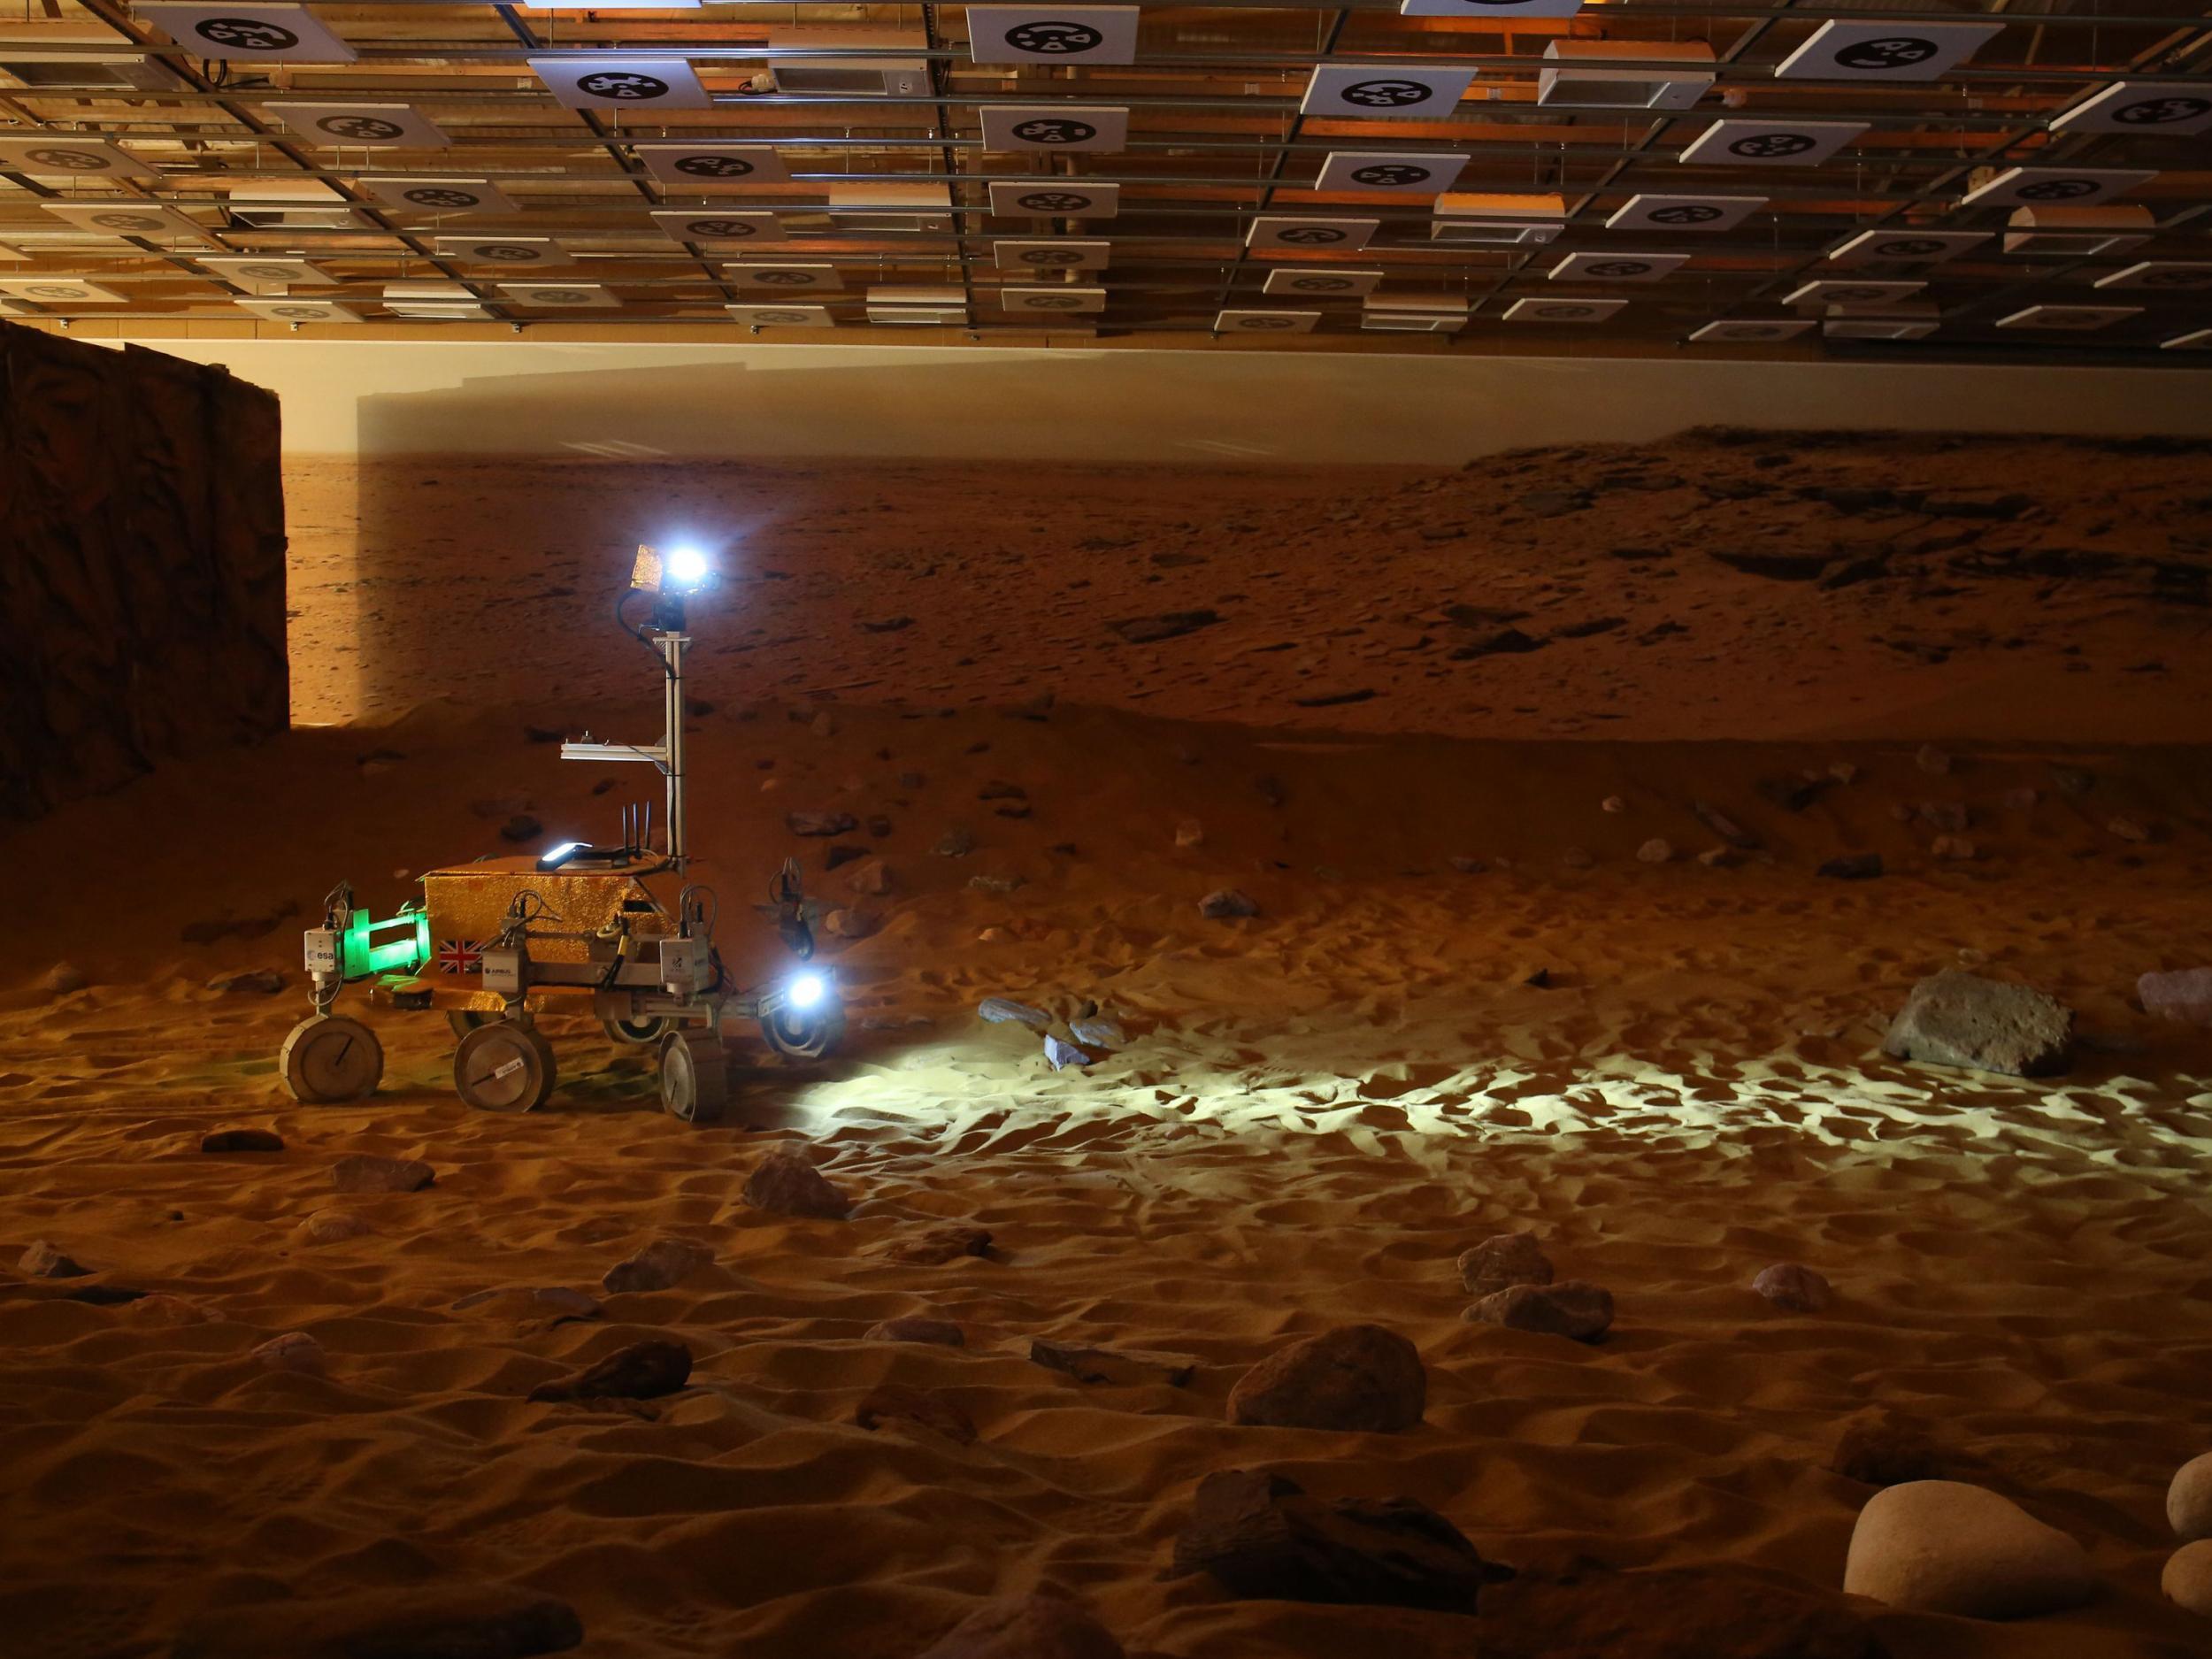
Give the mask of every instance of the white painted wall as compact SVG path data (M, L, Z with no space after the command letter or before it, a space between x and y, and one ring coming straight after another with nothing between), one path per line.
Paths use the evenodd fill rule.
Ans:
M216 362L282 395L287 450L303 453L648 453L776 457L864 456L1206 463L1454 463L1523 445L1652 439L1694 424L2116 434L2150 432L2212 436L2212 384L2200 371L1598 357L1505 357L1300 352L455 341L360 342L227 338L138 341L202 362Z

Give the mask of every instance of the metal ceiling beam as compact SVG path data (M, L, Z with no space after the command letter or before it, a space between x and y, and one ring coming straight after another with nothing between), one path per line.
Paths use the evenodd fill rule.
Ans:
M2042 133L2040 127L2024 129L2009 142L1997 142L1935 180L1935 189L1962 184L1978 167L2002 165L2005 151ZM2200 35L2193 41L2174 42L2171 37L2141 55L2143 61L2171 56L2186 50L2201 50L2212 35ZM2101 142L2097 137L2083 134L2050 151L2050 159L2064 162L2085 151L2093 151ZM1803 279L1807 272L1816 267L1809 260L1792 271L1780 274L1748 298L1755 301L1777 289ZM1905 199L1858 228L1873 229L1895 222L1916 201ZM1997 213L2007 210L1982 210L1988 216L1981 221L1995 227ZM1724 319L1718 315L1710 320Z
M240 108L215 95L206 80L196 73L187 69L174 71L212 98L222 111L296 165L305 168L304 158L295 147ZM75 0L82 9L127 40L142 43L143 34L108 0ZM409 245L452 280L467 285L467 281L411 242ZM338 185L342 194L371 217L383 222L372 205L362 203L349 186Z
M624 140L609 133L605 126L591 111L578 111L578 118L649 209L659 205L642 168L624 152ZM504 25L526 50L534 50L538 43L534 33L518 15L511 4L500 4L494 7ZM687 249L700 259L702 268L710 280L715 280L710 261L696 249L687 243Z
M880 46L783 48L677 42L657 37L649 43L570 46L430 42L354 46L357 63L507 64L527 76L526 58L586 61L616 50L680 57L696 63L769 64L781 62L881 59L894 50ZM1348 51L1332 46L1326 54L1265 51L1150 55L1126 65L1082 65L1086 78L1074 83L1086 92L1113 96L1113 78L1156 71L1227 74L1256 68L1302 74L1320 63L1394 65L1416 60L1426 66L1533 79L1547 65L1536 53L1472 54L1389 48ZM1910 82L1909 90L1918 94L1950 82L2112 81L2130 73L2125 69L2062 65L1961 64L1929 82ZM1067 92L1070 82L1048 81L1037 71L1051 65L974 64L966 51L939 47L895 48L899 58L965 65L968 73L1003 81L1035 76L1038 91ZM1738 74L1727 73L1731 60L1723 58L1715 66L1717 85L1773 86L1787 90L1866 89L1869 82L1851 77L1776 79L1772 65L1752 65ZM1609 58L1608 68L1660 71L1682 69L1679 58ZM59 44L40 50L62 58L111 55L96 44ZM338 76L353 73L352 65L284 65L296 78L319 73ZM144 56L194 61L202 55L181 47L153 47ZM825 95L742 95L746 103L794 96L825 102ZM1793 14L1778 12L1761 22L1761 30ZM848 101L873 103L891 100L864 96ZM1798 12L1800 21L1827 20ZM972 101L955 91L953 101Z
M112 87L41 88L35 94L7 88L24 99L66 96L165 104L263 103L290 98L334 101L396 98L431 111L446 108L545 107L549 97L539 85L493 88L447 79L419 86L384 81L373 84L299 85L258 91L243 98L236 92L160 90L123 101ZM946 103L979 109L1034 106L1048 95L1040 91L1006 93L950 92L946 97L798 94L710 94L710 108L718 111L754 109L933 110ZM1301 99L1293 87L1282 96L1147 93L1081 83L1085 97L1138 111L1150 110L1197 111L1255 118L1297 113ZM1650 115L1648 105L1578 104L1569 108L1491 96L1466 101L1449 113L1423 121L1425 127L1487 123L1502 117L1567 123L1590 117ZM1912 128L1931 119L1924 110L1900 111L1893 103L1784 112L1809 119L1864 120L1873 125ZM691 119L655 119L652 124L675 136L713 136L718 131ZM1758 82L1784 88L1838 89L1838 83ZM1755 115L1757 111L1697 110L1679 112L1717 119L1724 114ZM1985 104L1957 110L1956 119L1974 115ZM2101 73L2079 77L2085 81L2123 78ZM1853 81L1841 86L1863 96L1869 88ZM1359 118L1331 117L1332 124L1354 124ZM2054 113L2074 100L2054 99ZM695 118L697 111L664 112ZM1955 119L1940 111L1934 119Z
M1304 126L1305 117L1301 111L1291 116L1283 148L1278 150L1260 189L1259 198L1250 216L1255 219L1271 207L1290 154L1290 146L1295 143ZM1213 304L1217 316L1235 286L1240 271L1245 267L1250 252L1248 242L1240 242L1232 260L1225 271ZM1350 16L1348 10L1339 9L1332 12L1321 42L1320 57L1324 61L1330 59Z
M1976 20L1978 17L2038 27L2171 27L2177 19L2171 13L2066 12L2004 12L2002 16L1925 6L1876 6L1849 12L1852 21L1939 23ZM1783 16L1791 12L1786 0L1611 0L1586 6L1578 20L1595 22ZM1230 10L1282 12L1340 9L1364 16L1400 16L1398 0L1345 0L1340 7L1313 0L1191 0L1187 4L1153 4L1141 8L1153 12ZM453 0L349 0L361 9L450 9ZM739 11L753 6L777 13L772 21L786 21L795 9L794 0L714 0ZM608 29L618 31L622 24L611 14L601 14ZM571 17L591 8L580 5L563 10ZM1508 19L1508 22L1565 20Z
M577 61L612 50L693 58L704 66L922 57L933 65L928 96L904 99L820 94L715 94L710 110L653 127L649 137L733 139L783 149L794 161L867 156L856 173L800 172L801 188L869 177L949 184L956 194L1001 179L1031 180L1046 173L995 170L1020 165L985 150L968 111L1074 96L1123 104L1177 127L1175 111L1243 118L1215 125L1264 127L1265 131L1146 134L1117 157L1058 157L1040 166L1101 165L1112 171L1064 175L1125 186L1122 218L1072 226L1076 233L1116 243L1110 332L1123 332L1120 311L1188 299L1189 308L1250 293L1257 272L1312 263L1251 258L1238 233L1256 216L1280 206L1285 192L1310 192L1317 181L1304 162L1336 150L1371 147L1468 157L1471 168L1461 188L1522 188L1500 175L1535 161L1548 170L1544 184L1569 195L1569 233L1542 250L1509 251L1425 241L1388 241L1360 253L1356 262L1385 264L1399 277L1489 288L1488 297L1577 292L1543 274L1558 256L1608 243L1585 227L1605 201L1642 189L1758 194L1770 198L1756 238L1747 234L1671 241L1665 250L1689 254L1700 265L1668 282L1616 291L1634 303L1623 316L1622 333L1648 333L1651 325L1678 318L1724 315L1819 266L1839 230L1891 222L1918 205L1953 211L1962 176L1975 165L2031 158L2016 151L2038 145L2037 156L2075 158L2124 141L2051 140L2050 118L2085 93L2124 79L2172 79L2191 72L2175 40L2201 40L2206 18L2096 12L2092 5L2048 14L1904 4L1841 13L1849 22L1947 23L1983 19L2020 24L2032 36L2023 62L1993 62L2001 51L2021 57L2021 35L2008 32L1977 61L1930 82L1882 87L1854 80L1781 81L1772 75L1773 59L1838 6L1800 7L1800 0L1760 0L1737 4L1643 0L1588 6L1577 24L1490 30L1396 25L1394 0L1346 0L1284 4L1281 0L1222 0L1199 10L1234 9L1236 19L1214 19L1186 44L1134 63L1051 74L1050 67L978 65L965 46L947 39L934 5L926 9L920 43L913 49L858 44L771 51L760 38L765 24L800 19L804 8L783 4L730 30L703 19L639 24L619 14L563 17L559 42L547 43L502 0L482 14L506 34L473 33L449 10L425 23L439 38L407 39L379 32L383 16L399 28L414 20L410 9L448 0L400 0L342 14L362 57L350 65L282 65L273 72L286 86L234 87L190 71L187 48L147 43L114 0L87 0L86 6L144 56L182 64L189 85L175 92L86 86L0 90L0 134L10 113L50 108L53 128L98 133L142 145L148 134L185 141L244 161L243 145L268 145L296 172L265 173L256 155L251 168L229 173L206 165L170 171L142 194L191 211L216 204L184 188L267 176L314 178L331 184L370 224L345 233L221 231L224 243L252 248L311 242L326 250L310 257L373 262L422 257L482 300L492 276L466 277L423 249L430 236L495 226L503 232L565 235L580 246L614 232L615 247L582 255L582 264L534 275L543 280L601 279L649 296L712 289L726 301L733 290L717 274L722 257L696 243L623 244L619 220L642 230L641 213L668 200L670 192L645 177L630 147L649 136L592 115L563 110L522 61L534 55ZM1545 66L1534 50L1469 53L1448 49L1511 35L1509 44L1539 49L1547 39L1605 34L1661 42L1671 25L1693 21L1696 35L1715 32L1715 19L1744 19L1717 63L1717 89L1730 96L1758 88L1747 109L1727 110L1716 96L1686 111L1657 113L1642 105L1550 107L1527 100L1530 79ZM1364 66L1405 61L1482 73L1474 96L1438 121L1417 124L1427 132L1479 129L1482 136L1402 141L1390 135L1394 121L1345 122L1348 135L1316 139L1296 108L1309 72L1321 62ZM907 272L949 265L958 269L972 311L995 290L979 282L991 236L986 208L955 200L952 232L847 231L820 203L745 196L743 207L827 218L824 229L798 231L780 254L832 261L853 271ZM1809 120L1861 120L1874 129L1875 144L1802 173L1799 183L1767 184L1758 170L1683 166L1674 134L1711 119L1758 112L1761 106ZM407 100L449 115L456 143L440 153L370 151L363 165L330 165L361 152L312 150L274 130L257 106L282 94L303 97ZM421 227L408 214L395 215L365 205L349 180L364 172L462 173L520 182L522 213ZM1975 293L1956 315L2048 287L2049 269L2024 258L1964 260L1934 273ZM2162 158L2170 146L2165 231L2208 211L2200 201L2175 209L2171 199L2204 165L2201 146L2131 140L2128 153ZM93 256L148 267L117 278L158 291L188 280L150 265L160 258L188 270L195 252L142 242L93 250ZM1340 204L1300 200L1299 209L1380 219L1394 237L1430 223L1429 204L1392 206L1354 200ZM2062 40L2092 61L2055 65L2036 52L2045 29L2090 27ZM607 313L588 318L526 313L519 322L656 322L665 319ZM1530 342L1590 339L1614 330L1531 331ZM1308 13L1326 14L1325 32L1311 51L1300 42ZM1658 58L1610 60L1612 65L1664 73L1680 65ZM473 124L467 111L518 118L518 132ZM1219 77L1240 73L1268 89L1240 94ZM1025 323L990 332L1030 337L1057 332ZM802 121L816 129L805 134L776 131L773 120ZM1155 12L1147 19L1164 41L1176 26ZM1580 128L1568 142L1523 132ZM569 165L533 171L526 163L540 154ZM1878 204L1879 218L1847 218L1870 199ZM1185 319L1175 326L1193 333L1211 323L1211 317ZM923 161L926 171L898 171L902 156ZM265 76L270 66L240 64L242 75ZM1212 190L1233 195L1213 203L1189 198ZM698 198L715 206L735 204L717 192ZM1657 250L1655 240L1638 234L1638 250ZM1787 43L1773 39L1778 26L1790 26ZM353 275L343 296L371 279ZM1259 10L1281 12L1279 19L1252 17ZM1828 204L1847 204L1843 213L1816 211ZM856 133L870 122L891 130ZM39 236L41 250L64 245ZM86 44L87 55L116 49ZM2087 342L2062 342L2078 354ZM613 200L616 187L635 197ZM1235 172L1248 158L1253 175Z

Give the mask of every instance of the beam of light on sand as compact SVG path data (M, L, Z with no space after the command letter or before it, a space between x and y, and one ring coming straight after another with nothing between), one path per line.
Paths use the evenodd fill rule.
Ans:
M935 1041L797 1090L788 1105L809 1133L890 1125L963 1155L1019 1145L1163 1147L1190 1139L1339 1136L1374 1158L1402 1158L1441 1177L1471 1142L1710 1151L1727 1157L1794 1141L1883 1163L1936 1156L2016 1159L2064 1173L2101 1167L2191 1186L2212 1147L2212 1079L2185 1076L2166 1086L2124 1074L2043 1082L1977 1074L1682 1052L1671 1066L1617 1054L1561 1064L1401 1061L1350 1075L1263 1061L1257 1044L1229 1053L1167 1035L1090 1071L1043 1072L979 1043Z

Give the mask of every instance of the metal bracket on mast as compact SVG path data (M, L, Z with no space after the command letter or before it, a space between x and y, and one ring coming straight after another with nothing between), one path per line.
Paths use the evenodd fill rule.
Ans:
M563 741L560 758L603 761L649 761L659 766L666 781L667 861L680 868L688 859L683 735L682 653L689 637L681 632L655 631L649 638L664 663L664 737L654 746L595 741L588 732L582 739Z

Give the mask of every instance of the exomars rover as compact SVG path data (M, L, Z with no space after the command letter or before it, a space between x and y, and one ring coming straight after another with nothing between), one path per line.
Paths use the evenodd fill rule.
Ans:
M615 607L618 624L653 651L662 672L665 726L658 744L635 745L582 740L563 743L564 759L650 762L666 780L664 845L653 848L650 808L624 810L619 846L562 841L536 855L488 857L424 873L422 897L381 922L357 905L343 881L326 897L322 926L305 931L305 966L312 985L313 1012L291 1032L280 1051L284 1082L299 1101L327 1104L365 1098L383 1074L382 1046L366 1024L331 1010L344 987L366 981L370 1003L405 1010L442 1010L459 1040L452 1068L456 1091L472 1107L523 1112L544 1103L557 1080L553 1049L535 1023L538 1008L558 1000L587 1001L611 1041L657 1047L659 1090L664 1110L689 1122L715 1122L727 1100L723 1017L756 1019L769 1047L789 1058L817 1059L833 1050L844 1031L843 1009L832 975L807 966L818 906L804 897L795 862L786 860L763 907L798 964L775 985L742 993L731 984L714 941L718 901L698 877L687 832L683 676L687 600L710 579L708 561L696 551L640 549L629 587ZM653 602L648 623L631 623L625 610L641 594Z

